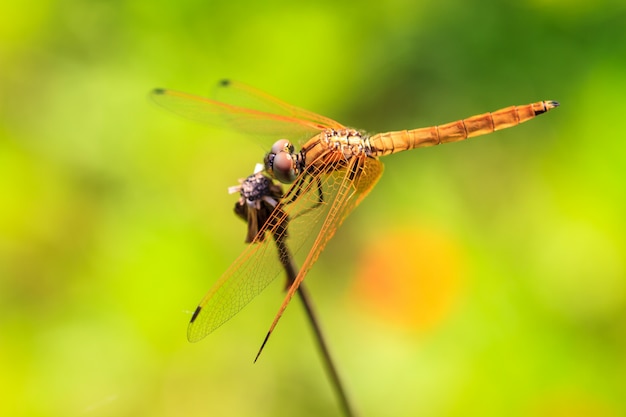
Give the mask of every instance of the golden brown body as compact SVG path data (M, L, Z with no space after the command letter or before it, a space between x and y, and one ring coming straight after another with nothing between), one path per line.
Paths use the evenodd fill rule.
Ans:
M460 141L473 137L484 135L500 130L516 126L552 109L558 106L558 102L552 101L541 101L535 103L519 106L513 106L459 120L441 125L411 130L406 130L377 134L368 139L374 156L381 156L421 147L432 146L444 143Z
M287 248L294 256L301 255L300 269L295 279L290 279L291 285L262 345L264 345L305 276L345 218L369 193L382 174L384 166L378 157L417 148L459 141L515 126L557 107L556 101L543 101L520 106L513 106L436 126L376 134L370 137L323 116L290 105L240 83L226 82L221 86L234 90L236 96L250 98L249 102L258 104L259 108L250 109L170 90L156 89L153 93L154 101L175 112L199 121L215 124L230 122L240 130L258 136L271 136L275 142L265 159L265 170L276 179L291 185L270 214L263 214L264 224L255 224L253 229L258 231L252 242L207 293L191 317L188 333L189 341L200 340L235 315L283 271L282 267L292 260L286 256ZM309 138L299 151L295 149L295 142ZM274 239L265 239L266 233Z

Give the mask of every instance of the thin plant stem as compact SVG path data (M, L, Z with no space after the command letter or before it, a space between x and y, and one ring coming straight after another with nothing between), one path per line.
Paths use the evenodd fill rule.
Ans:
M345 389L329 350L316 314L308 291L302 282L297 291L300 298L305 309L306 315L314 333L314 337L316 341L321 354L324 365L340 403L345 416L348 417L356 417L356 414ZM287 288L296 278L298 273L293 258L284 241L283 237L275 239L278 248L279 256L287 275Z
M322 359L327 372L339 400L344 413L346 417L357 417L348 397L330 353L318 321L309 295L303 282L299 287L297 292L305 308L307 317L313 330L318 346L322 355Z

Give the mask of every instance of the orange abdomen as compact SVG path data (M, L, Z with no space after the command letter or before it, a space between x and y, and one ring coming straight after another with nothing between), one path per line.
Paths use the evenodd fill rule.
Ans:
M558 101L541 101L526 105L509 107L441 125L417 129L383 133L374 135L369 139L372 150L372 156L381 156L421 147L432 146L444 143L460 141L468 138L487 134L514 126L527 121L558 106Z

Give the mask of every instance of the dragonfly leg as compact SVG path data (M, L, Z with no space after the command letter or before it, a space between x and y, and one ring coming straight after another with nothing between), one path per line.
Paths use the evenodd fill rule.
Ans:
M280 206L293 203L299 196L302 190L307 188L311 180L312 182L311 176L307 175L302 177L302 179L296 182L291 188L296 190L290 197L289 193L284 197L289 198L283 200L280 205ZM291 218L295 219L322 205L324 202L324 194L321 179L318 177L315 179L318 196L317 201L311 206L305 209L298 213ZM308 180L308 184L304 182Z

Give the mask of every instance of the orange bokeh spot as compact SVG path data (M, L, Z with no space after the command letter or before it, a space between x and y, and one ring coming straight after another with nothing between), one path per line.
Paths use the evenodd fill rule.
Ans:
M465 268L462 253L458 244L449 236L438 230L416 229L392 232L370 242L360 258L359 268L352 293L358 302L377 316L385 320L419 331L426 331L437 325L448 315L458 299L460 287Z

